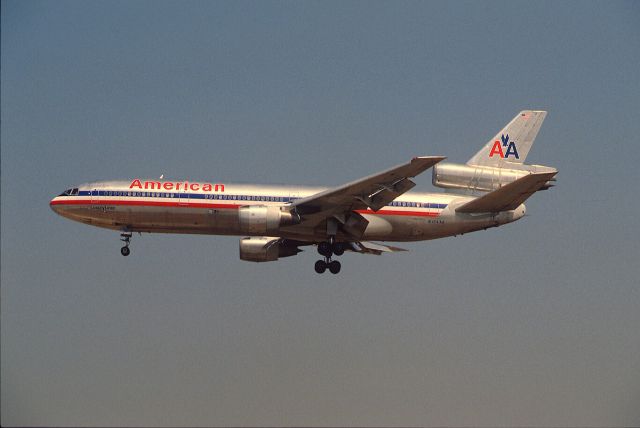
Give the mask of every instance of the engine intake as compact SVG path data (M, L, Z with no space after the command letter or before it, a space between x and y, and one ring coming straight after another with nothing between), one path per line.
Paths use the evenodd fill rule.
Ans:
M287 211L285 207L275 206L254 205L250 206L244 206L239 208L239 223L241 231L245 233L258 234L277 234L281 227L296 224L300 222L300 218L297 214Z

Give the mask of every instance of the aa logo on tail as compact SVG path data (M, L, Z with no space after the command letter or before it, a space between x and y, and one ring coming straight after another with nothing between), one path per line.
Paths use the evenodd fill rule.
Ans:
M515 159L519 159L519 155L514 141L509 141L509 135L502 134L501 139L503 141L495 141L489 154L489 158L494 157L494 155L498 155L501 158L508 158L512 155ZM507 149L503 152L503 147Z

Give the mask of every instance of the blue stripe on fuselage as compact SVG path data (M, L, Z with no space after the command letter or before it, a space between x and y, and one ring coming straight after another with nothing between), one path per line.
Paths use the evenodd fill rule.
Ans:
M289 203L300 198L279 196L251 195L209 194L193 193L157 192L139 191L113 191L99 190L97 196L102 197L128 197L135 198L139 197L152 198L159 198L163 199L168 198L214 200L226 200L244 202L272 202ZM406 208L412 208L443 209L447 207L447 204L417 202L405 201L393 201L386 206ZM83 190L78 192L78 196L82 196L91 197L94 191Z

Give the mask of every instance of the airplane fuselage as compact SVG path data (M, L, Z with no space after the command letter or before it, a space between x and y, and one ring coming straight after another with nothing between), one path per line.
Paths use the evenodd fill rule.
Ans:
M277 185L220 184L184 181L149 180L135 179L126 181L107 181L88 183L72 189L54 198L50 203L52 209L59 214L70 219L95 226L121 231L159 233L186 233L220 235L261 236L265 233L253 232L241 224L239 213L240 208L250 206L286 206L298 199L322 192L325 188ZM474 197L445 193L429 193L407 192L379 210L354 210L367 220L368 224L361 239L387 241L414 241L434 239L494 227L517 220L525 214L524 204L513 210L499 213L467 214L456 212L455 208ZM278 236L299 241L316 242L326 238L326 228L291 228L283 225L278 231ZM339 232L336 237L339 241L343 238Z

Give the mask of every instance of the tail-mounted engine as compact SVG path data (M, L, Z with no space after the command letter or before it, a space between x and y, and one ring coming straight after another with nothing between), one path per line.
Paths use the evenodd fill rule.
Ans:
M433 166L432 181L433 185L440 188L463 189L486 191L491 191L496 190L512 182L533 172L545 172L553 169L548 167L535 165L522 165L521 169L512 169L495 167L479 166L447 163L443 164L441 163ZM542 189L543 190L554 185L551 179Z
M278 258L293 256L301 251L295 243L291 243L284 239L273 237L247 237L241 239L239 245L239 252L241 260L257 262L265 262L278 260Z
M239 208L239 220L240 228L243 233L260 234L277 234L281 227L300 223L300 217L295 213L290 212L287 207L273 206L267 206L253 205Z

